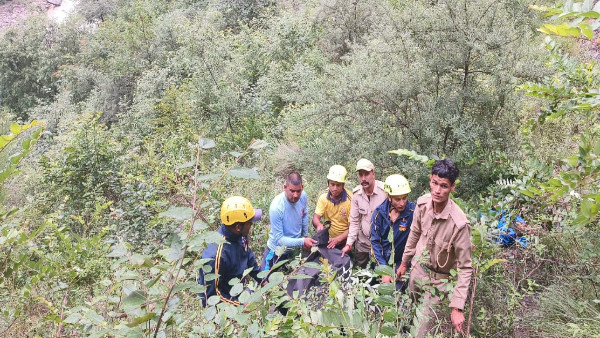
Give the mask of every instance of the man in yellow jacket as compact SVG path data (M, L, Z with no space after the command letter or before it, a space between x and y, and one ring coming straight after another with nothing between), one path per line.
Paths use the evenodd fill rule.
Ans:
M417 337L424 337L433 327L436 307L441 301L440 297L431 293L431 287L435 287L443 293L447 293L451 270L456 269L458 277L450 299L451 317L452 324L457 331L463 333L463 325L465 320L463 312L472 273L470 225L466 216L459 206L448 197L455 188L455 181L459 173L458 168L450 159L444 159L436 162L432 168L430 183L430 193L420 197L417 201L410 232L400 266L397 272L397 279L400 280L407 270L408 264L412 259L412 269L409 280L409 291L414 298L421 295L424 306L424 315L416 324L418 331Z

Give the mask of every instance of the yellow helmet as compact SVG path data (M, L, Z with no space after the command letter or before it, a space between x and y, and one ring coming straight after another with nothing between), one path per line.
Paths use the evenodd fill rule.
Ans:
M249 200L243 197L239 196L233 196L228 198L222 203L220 215L222 223L229 226L237 222L245 222L250 221L255 222L259 220L262 216L262 210L253 208Z
M347 175L347 171L343 166L339 165L333 165L329 170L329 172L327 176L327 179L333 181L341 183L345 183L346 181Z
M385 181L384 187L384 191L390 195L390 196L394 196L405 195L411 192L408 180L403 176L398 174L394 174L387 177Z

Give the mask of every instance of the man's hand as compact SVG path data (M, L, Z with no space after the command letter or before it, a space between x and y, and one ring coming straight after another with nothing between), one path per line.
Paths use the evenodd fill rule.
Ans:
M396 278L399 282L400 281L403 279L404 274L405 274L408 267L407 263L406 262L402 262L399 267L397 271Z
M323 225L321 224L317 225L316 223L315 226L316 232L318 232L324 229Z
M382 277L382 283L391 283L393 282L393 278L390 276L385 275L383 276Z
M347 252L351 251L351 245L349 245L347 244L342 250L341 257L345 257L344 256Z
M457 308L453 308L451 314L451 320L454 327L458 332L463 333L463 324L465 320L464 315L464 313Z
M305 237L303 246L304 250L310 250L317 242L317 241L311 238L307 237Z
M341 241L340 236L336 236L338 237L330 238L328 242L328 246L327 246L329 249L334 248L342 242L342 239Z

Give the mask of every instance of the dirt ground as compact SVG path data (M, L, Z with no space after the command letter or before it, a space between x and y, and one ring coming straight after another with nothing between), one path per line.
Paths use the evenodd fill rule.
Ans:
M5 4L0 4L0 30L17 24L25 19L29 14L36 13L45 12L54 6L46 0L5 0Z

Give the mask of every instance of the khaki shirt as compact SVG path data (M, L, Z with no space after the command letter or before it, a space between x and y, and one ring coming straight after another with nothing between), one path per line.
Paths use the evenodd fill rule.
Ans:
M453 269L458 269L458 279L452 294L450 306L463 309L467 297L467 293L472 273L470 226L468 219L459 206L450 199L442 212L434 217L433 203L430 194L426 194L418 199L409 236L403 256L402 261L407 263L412 260L413 266L421 262L424 250L429 252L429 260L423 263L426 267L437 273L448 274Z
M360 185L353 189L353 194L350 212L349 225L349 232L346 244L351 245L357 242L356 247L359 252L371 252L370 234L372 215L375 209L385 201L387 197L387 195L383 189L383 182L376 180L373 193L369 198Z

